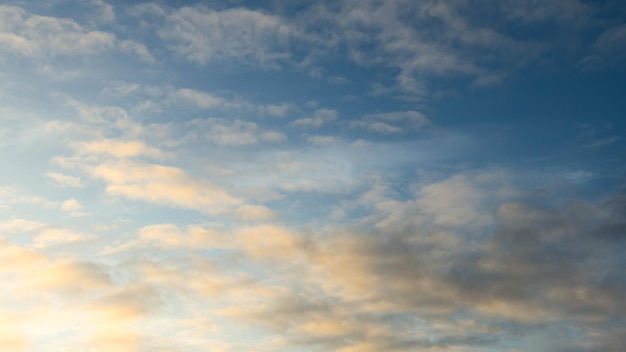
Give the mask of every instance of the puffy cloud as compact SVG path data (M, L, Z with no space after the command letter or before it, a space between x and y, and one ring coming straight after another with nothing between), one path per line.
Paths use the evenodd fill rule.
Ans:
M241 200L231 195L225 190L208 182L193 178L180 168L155 164L136 162L126 160L106 162L89 169L89 173L94 177L103 180L107 183L106 192L112 195L120 196L130 199L191 209L211 214L224 212L241 203Z
M61 203L61 209L65 211L75 211L80 210L84 207L77 200L72 198L65 201Z

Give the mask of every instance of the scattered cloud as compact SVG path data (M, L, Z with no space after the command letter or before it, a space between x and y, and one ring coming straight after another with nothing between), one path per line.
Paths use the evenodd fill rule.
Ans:
M353 120L350 126L362 128L383 134L390 134L407 132L416 130L422 128L431 124L431 123L422 113L410 110L412 111L403 111L386 113L370 114L366 115L360 120Z
M626 25L620 25L607 30L598 37L593 45L593 52L581 60L581 63L584 68L595 70L602 69L606 69L610 67L621 67L626 57L626 29Z
M333 121L337 118L337 111L331 109L321 108L323 109L318 109L312 114L314 116L297 119L291 122L292 125L304 128L309 127L314 128L318 128L329 123Z
M0 36L1 50L25 57L36 59L42 59L59 56L72 57L70 56L91 57L107 52L118 50L136 55L140 59L148 63L153 63L154 59L147 49L143 44L130 40L119 41L114 33L92 29L84 26L69 18L58 18L33 14L19 7L7 6L1 6L0 14L3 24L0 28ZM92 1L101 11L100 22L112 22L115 17L111 6L101 1Z
M273 130L266 130L260 127L258 123L240 120L229 121L224 119L209 119L199 120L190 121L188 125L193 126L193 132L187 136L193 141L213 143L222 146L242 146L251 145L259 143L277 143L286 141L287 137L284 133Z
M84 207L77 200L72 198L65 201L61 203L61 209L68 212L81 210Z
M195 106L199 108L206 109L216 108L224 106L227 103L224 99L217 97L205 92L202 92L190 89L185 88L174 91L169 94L169 98L175 103L182 104L190 104Z
M202 6L185 7L175 10L166 16L166 24L159 32L159 36L167 42L172 50L180 57L199 64L205 64L213 62L223 63L232 60L241 63L250 63L268 66L274 66L279 62L284 61L290 58L290 39L293 31L287 23L277 16L243 8L237 8L221 10L215 10Z
M621 351L624 340L626 195L621 191L623 126L610 120L621 111L616 98L619 74L611 75L621 63L623 27L614 1L592 5L577 0L476 2L463 1L351 0L263 5L142 3L138 5L91 0L70 11L57 2L0 6L0 147L0 280L11 284L0 287L0 346L13 351L342 351ZM564 90L529 107L546 76ZM537 117L554 116L555 131L536 129ZM565 86L572 82L586 82L586 96ZM529 73L522 85L509 85L521 73ZM514 125L498 113L513 109ZM544 75L557 65L558 75Z
M14 187L8 186L0 186L0 207L7 207L13 204L25 204L36 205L41 206L45 208L54 208L58 207L58 202L46 199L42 197L33 195L28 195L23 193Z
M251 221L269 221L274 219L277 215L272 210L264 206L252 205L245 205L238 207L235 213L238 218L242 220Z
M63 187L81 188L85 186L79 177L68 175L61 173L50 172L45 175L50 178Z
M80 143L76 148L79 153L89 155L108 155L119 159L141 156L146 156L158 159L163 159L166 154L155 148L147 146L141 142L137 141L125 141L110 139L105 139L103 140Z
M133 200L139 200L159 204L191 209L211 214L222 213L243 202L218 186L192 177L183 170L175 167L124 160L116 161L106 162L90 168L88 172L92 177L103 180L106 184L106 192L111 195L118 196Z

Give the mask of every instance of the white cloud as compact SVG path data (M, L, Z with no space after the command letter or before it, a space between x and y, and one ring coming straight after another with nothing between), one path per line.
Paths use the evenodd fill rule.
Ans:
M193 178L180 168L155 164L135 162L128 160L110 161L94 166L89 166L87 171L91 176L106 181L106 192L111 195L119 196L133 200L139 200L157 204L172 206L195 210L211 214L224 213L243 202L239 199L234 197L225 190L208 182Z
M71 198L73 199L68 199L62 202L61 205L61 210L68 212L74 212L83 209L83 207L80 203L80 202L75 199Z
M25 233L37 230L47 226L47 224L42 222L36 221L27 220L18 218L7 221L0 222L0 231L4 236L8 233Z
M275 117L285 117L292 108L291 104L285 103L281 104L271 104L259 107L260 111L268 114Z
M386 113L370 114L366 115L360 120L352 121L350 126L362 128L377 132L383 134L404 133L402 132L413 131L424 127L430 125L430 121L421 113L416 111L411 110L409 111L402 111Z
M208 93L185 88L174 91L169 94L169 99L176 103L183 104L190 104L194 105L199 108L206 109L216 108L224 106L227 102L225 100L219 97L214 96Z
M156 62L156 60L144 44L140 43L130 40L123 40L118 43L118 48L119 46L120 51L132 54L137 56L143 62L148 64L152 64Z
M219 62L223 63L232 60L242 63L247 62L264 65L272 65L290 58L289 47L290 37L293 30L280 18L276 16L243 8L237 8L218 11L197 6L180 8L167 16L165 26L159 32L159 36L167 41L173 51L179 56L200 64L205 64L209 62Z
M3 24L0 28L0 50L7 51L35 59L42 59L58 56L83 56L88 57L115 50L131 53L144 62L153 63L154 59L145 45L129 40L118 41L115 34L110 32L95 30L81 25L73 19L42 16L30 13L18 7L0 6L0 20ZM115 17L112 7L102 1L95 0L91 3L100 9L99 22L112 22Z
M69 187L80 188L85 186L79 177L77 177L60 173L50 172L45 175L50 178L63 187Z
M139 156L146 156L157 159L163 159L166 154L158 149L150 147L139 141L127 141L111 139L105 139L86 142L78 143L76 149L79 154L90 155L109 155L118 158L129 158Z
M95 236L78 233L73 232L66 229L52 228L45 228L40 231L33 239L34 246L37 248L42 248L56 245L65 244L90 240L95 238Z
M204 120L193 120L188 124L193 130L188 136L195 141L202 142L204 141L214 143L221 146L240 146L251 145L263 142L272 143L284 142L287 138L284 133L272 130L266 130L262 128L257 124L253 122L239 120L229 121L225 119L206 119Z
M339 138L331 136L327 136L315 135L314 136L310 136L306 137L307 142L316 145L325 146L323 145L328 145L340 142L341 141Z
M236 208L235 214L239 219L249 221L269 221L274 219L277 215L272 210L264 206L256 205L244 205Z
M113 7L109 4L102 0L90 0L89 2L95 7L98 14L98 21L106 23L113 22L115 19L115 13Z
M315 111L311 117L307 117L298 119L291 122L292 125L300 127L307 127L318 128L329 123L333 121L337 118L337 114L336 110L323 108Z
M31 195L24 194L15 187L7 186L0 186L0 207L5 207L11 204L29 204L42 206L46 208L54 208L58 207L58 202L52 201L45 198L39 196Z

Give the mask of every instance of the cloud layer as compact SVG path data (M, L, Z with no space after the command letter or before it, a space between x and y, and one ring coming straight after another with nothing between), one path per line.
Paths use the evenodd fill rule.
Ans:
M10 351L215 352L256 351L490 351L620 351L626 343L625 217L623 100L624 8L611 0L598 5L580 1L423 1L391 0L276 2L262 6L240 0L226 4L158 2L135 3L95 1L58 1L33 4L16 0L0 7L0 277L0 346Z

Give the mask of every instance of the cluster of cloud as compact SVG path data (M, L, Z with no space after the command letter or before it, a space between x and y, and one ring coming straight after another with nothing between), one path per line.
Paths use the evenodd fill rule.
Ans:
M374 82L375 92L399 94L406 97L419 98L429 94L431 89L428 85L431 78L461 77L470 81L472 86L479 87L502 83L505 77L516 70L554 54L563 39L560 31L544 31L541 38L532 35L531 26L557 23L572 36L591 26L600 9L579 1L547 3L532 1L502 1L495 5L488 2L468 3L464 1L414 1L398 0L382 1L360 1L324 2L306 5L296 10L287 6L279 16L265 10L233 9L212 9L202 6L183 7L178 9L158 8L166 26L160 28L160 36L178 56L199 64L220 63L234 60L238 63L248 63L275 68L283 66L306 67L316 73L328 62L335 62L342 58L363 67L382 67L397 72L394 82ZM615 65L602 50L622 50L613 45L620 37L621 27L607 27L594 43L577 43L578 59L588 63ZM519 30L522 35L511 35L510 27Z
M371 212L361 220L314 231L293 229L275 223L223 229L200 224L183 228L170 223L142 227L126 242L101 248L102 259L126 258L112 265L93 259L87 262L43 253L39 241L57 234L43 223L17 220L1 224L0 275L15 282L3 295L0 313L11 323L0 339L18 351L49 343L50 348L102 348L115 351L182 350L204 348L230 351L260 340L240 334L239 342L230 341L228 329L259 329L274 337L267 350L309 348L339 351L408 351L453 350L478 351L484 348L505 348L514 336L520 339L536 337L548 331L552 338L535 341L542 350L618 351L623 344L624 282L623 269L624 194L616 195L599 204L576 200L555 204L544 203L545 199L509 187L504 173L467 174L416 185L412 198L400 200L373 189L366 195ZM36 231L32 247L12 243L8 239ZM62 320L47 326L55 313L69 302ZM159 337L166 328L170 333L167 341ZM27 307L17 311L8 309L11 304ZM71 332L71 339L55 340ZM170 199L186 199L171 194Z
M199 89L198 81L167 77L161 86L148 68L145 81L71 78L32 81L0 72L28 89L12 90L0 83L6 127L0 127L1 145L10 147L3 162L18 170L10 181L22 187L0 186L0 280L8 284L0 286L0 346L11 351L287 351L310 350L349 352L390 351L456 351L513 350L617 352L625 345L625 194L594 201L524 190L507 171L457 171L463 167L439 165L464 144L440 129L435 137L427 134L438 127L412 103L393 104L390 109L357 112L349 121L344 110L315 102L263 101L225 91ZM155 3L111 5L95 0L87 5L96 12L88 21L39 15L18 7L0 6L0 64L25 56L43 64L53 58L97 58L107 53L132 52L144 68L180 64L186 69L209 69L240 65L265 70L309 70L312 77L329 75L328 82L346 83L324 67L329 63L356 64L362 70L376 69L389 79L371 83L374 91L417 100L431 94L433 79L460 78L475 88L502 83L512 71L544 59L561 36L599 25L602 31L581 49L584 68L620 64L624 26L592 21L598 9L582 1L460 1L360 0L306 2L296 6L279 2L275 9L222 8L197 5L175 8ZM595 170L562 168L546 171L576 186L598 176ZM586 150L616 142L616 132L584 126ZM534 39L528 26L556 24L562 29ZM124 24L139 22L133 41L122 39ZM21 192L42 179L51 187L40 197L41 186ZM439 166L431 173L422 173L424 164ZM33 166L22 158L35 155Z
M430 124L430 122L422 113L413 110L409 111L403 111L386 113L372 114L365 115L361 120L354 120L350 122L352 126L362 128L384 134L394 134L406 132L411 132Z
M2 24L0 28L0 50L9 54L17 54L24 57L40 60L57 56L76 57L88 57L115 50L135 55L144 62L153 63L155 60L149 52L145 45L131 40L118 40L114 33L99 30L86 27L69 18L59 18L32 14L19 7L0 6L0 17Z
M112 7L100 1L94 3L94 8L101 8L96 22L83 25L72 19L35 15L17 7L3 6L0 12L2 23L0 34L3 51L28 57L41 58L59 56L92 56L106 52L115 51L131 53L144 63L154 64L158 61L151 52L159 51L154 45L165 45L174 57L201 65L247 64L271 69L298 68L320 73L328 63L348 62L367 68L386 68L394 77L393 81L370 82L374 93L388 93L407 98L420 99L436 91L433 79L461 78L475 88L498 84L521 67L544 61L563 47L564 36L578 35L597 23L596 18L611 9L612 3L607 4L607 9L576 0L547 3L532 1L502 1L495 5L482 1L471 5L465 1L347 1L324 2L293 8L287 5L280 11L271 12L267 9L227 8L213 8L203 5L194 5L177 8L151 3L130 6L121 18L115 15ZM625 51L622 45L623 25L608 17L603 25L604 32L589 42L580 41L564 49L574 52L577 61L570 64L590 68L612 67L618 64ZM137 20L157 34L158 39L139 38L120 40L117 33L97 29L100 24L125 23L129 18ZM532 26L541 26L546 29L540 38L533 35ZM195 100L199 97L180 92L182 98ZM561 30L554 29L549 25L556 23ZM337 78L328 73L330 82Z

